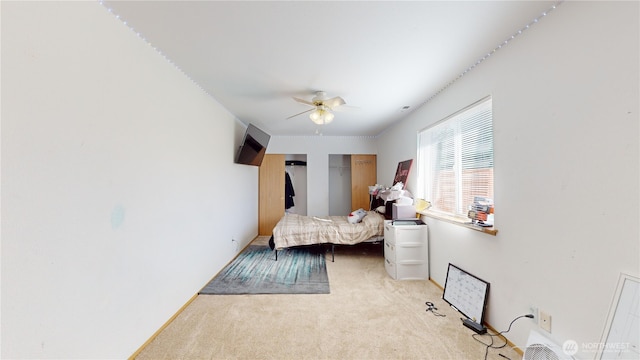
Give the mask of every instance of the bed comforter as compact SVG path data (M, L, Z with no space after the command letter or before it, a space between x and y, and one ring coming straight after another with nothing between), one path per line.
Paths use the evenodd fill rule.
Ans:
M346 216L329 216L323 217L305 216L294 214L286 214L276 225L273 231L273 237L276 250L297 246L320 244L332 244L351 245L363 242L378 237L382 237L384 233L384 217L374 211L368 211L360 223L353 224L349 223Z

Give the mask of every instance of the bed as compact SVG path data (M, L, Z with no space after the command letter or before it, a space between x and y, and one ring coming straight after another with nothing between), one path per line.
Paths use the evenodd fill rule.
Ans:
M351 223L347 220L347 216L327 216L323 217L309 216L304 216L296 214L285 214L274 227L273 234L269 244L276 253L276 261L278 250L292 247L322 244L332 244L332 262L334 258L335 245L352 245L364 242L375 242L382 241L384 237L384 216L374 211L368 211L359 223Z

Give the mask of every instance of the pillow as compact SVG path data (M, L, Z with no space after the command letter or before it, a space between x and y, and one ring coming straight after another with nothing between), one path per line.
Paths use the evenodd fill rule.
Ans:
M353 224L361 222L364 217L365 217L367 213L364 209L361 208L357 210L350 213L347 219L349 223Z

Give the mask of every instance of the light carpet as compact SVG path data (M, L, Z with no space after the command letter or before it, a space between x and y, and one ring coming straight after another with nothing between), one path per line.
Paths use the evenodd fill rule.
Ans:
M458 314L442 300L442 289L430 281L397 281L390 278L385 271L382 245L361 244L356 246L336 246L335 262L327 262L327 270L331 285L331 294L291 295L259 295L199 296L138 354L137 359L351 359L430 359L483 360L486 347L472 338L473 332L462 325ZM502 349L489 349L487 358L493 360L521 359L521 355L508 346ZM445 317L439 317L426 310L425 301L431 301ZM261 240L266 244L267 238L258 238L254 243Z

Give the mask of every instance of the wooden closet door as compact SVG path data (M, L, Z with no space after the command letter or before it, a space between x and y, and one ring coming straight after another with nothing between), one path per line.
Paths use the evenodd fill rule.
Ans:
M259 212L258 216L259 224L259 235L264 236L271 236L273 228L285 213L285 154L266 154L259 169Z
M351 155L351 165L352 199L351 203L352 211L361 208L368 210L370 209L370 200L368 186L376 185L377 177L377 169L376 164L377 160L376 155Z

